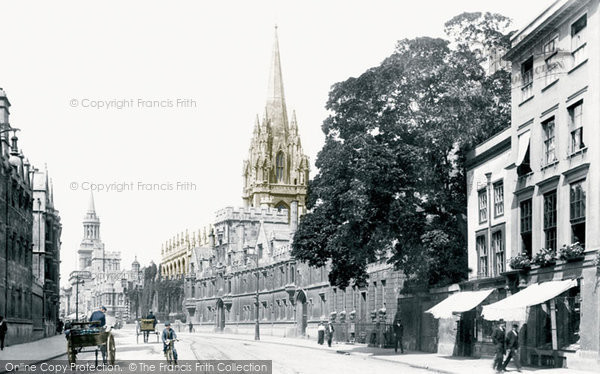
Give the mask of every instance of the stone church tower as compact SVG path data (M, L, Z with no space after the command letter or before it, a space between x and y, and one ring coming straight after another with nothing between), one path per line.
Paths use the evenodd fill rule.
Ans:
M246 207L273 207L279 209L290 209L292 201L298 201L298 214L305 213L305 201L309 172L309 161L302 149L295 112L292 112L291 122L288 118L283 86L277 30L275 27L275 35L265 112L261 122L257 116L249 151L248 159L244 161L243 169L244 185L242 198Z
M100 222L99 218L96 214L93 194L90 194L89 202L87 211L83 221L84 233L80 248L78 251L79 257L79 270L92 270L88 268L92 265L92 259L97 256L97 252L104 252L104 245L100 238Z

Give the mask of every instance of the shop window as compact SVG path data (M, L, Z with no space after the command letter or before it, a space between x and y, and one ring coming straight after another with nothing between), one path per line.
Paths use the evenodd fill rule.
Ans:
M557 324L557 337L559 349L566 349L573 350L577 348L571 346L579 342L580 334L581 302L580 286L572 288L555 299Z

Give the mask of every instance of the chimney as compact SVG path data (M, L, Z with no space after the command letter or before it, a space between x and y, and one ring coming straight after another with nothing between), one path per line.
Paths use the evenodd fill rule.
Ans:
M292 200L290 206L290 226L291 234L293 235L297 229L298 223L298 201L296 200Z

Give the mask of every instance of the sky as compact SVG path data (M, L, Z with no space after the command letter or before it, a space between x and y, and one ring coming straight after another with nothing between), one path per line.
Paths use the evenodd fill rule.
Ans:
M464 11L494 11L513 18L516 29L524 25L551 4L553 0L520 1L442 0L400 1L387 0L363 1L333 0L310 1L211 0L207 1L25 1L1 2L3 40L0 51L0 85L11 100L11 126L19 128L19 145L32 164L42 170L46 164L54 185L55 205L60 212L62 225L61 284L67 283L69 273L77 267L77 251L83 235L82 221L92 187L105 190L94 192L96 210L101 220L101 236L107 250L122 252L122 268L129 268L136 255L142 265L160 261L161 244L184 229L195 230L211 222L216 210L229 206L242 206L242 162L246 158L256 115L264 112L274 26L278 25L283 77L288 111L296 110L303 147L313 166L311 177L315 175L314 161L325 139L320 127L327 114L325 106L331 85L355 76L376 65L392 53L397 40L420 36L443 37L443 23Z

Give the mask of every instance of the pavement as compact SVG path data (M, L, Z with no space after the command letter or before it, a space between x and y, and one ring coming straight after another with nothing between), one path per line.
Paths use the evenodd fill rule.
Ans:
M447 374L486 373L493 373L491 366L491 359L477 359L408 351L403 354L396 354L393 349L369 347L363 344L334 343L331 347L318 345L314 339L294 338L287 338L263 335L258 343L252 335L217 333L193 333L179 332L178 336L185 339L195 337L208 339L231 340L246 342L262 345L273 345L302 348L345 355L359 356L364 359L380 360L412 368ZM0 360L9 360L13 361L29 360L38 362L58 358L64 358L66 347L66 341L63 334L32 342L9 346L0 352ZM140 349L148 350L147 354L151 354L148 358L162 358L161 344L136 344L135 335L127 331L115 331L118 342L118 359L134 359L142 353ZM589 374L589 371L580 371L559 368L555 369L547 369L526 367L521 370L525 373L548 374ZM185 347L180 345L181 357L187 356ZM508 368L507 372L517 372L512 362Z
M42 361L51 359L65 354L67 346L67 342L64 334L61 334L31 342L7 346L0 353L0 360L23 361Z
M449 356L421 352L407 351L403 354L396 354L393 349L370 347L363 344L334 343L330 348L325 343L322 347L313 340L298 338L287 338L262 335L259 341L266 344L288 345L319 350L331 350L340 354L361 356L367 358L392 362L409 367L428 370L434 372L447 374L492 373L496 372L492 369L492 360L488 358L481 359ZM590 374L590 371L581 371L564 368L542 368L522 367L522 373L549 374ZM218 333L212 334L204 333L192 334L206 337L237 340L251 341L255 342L253 335L245 335ZM511 361L506 371L517 373L517 369Z

